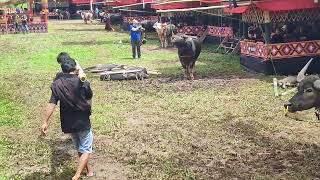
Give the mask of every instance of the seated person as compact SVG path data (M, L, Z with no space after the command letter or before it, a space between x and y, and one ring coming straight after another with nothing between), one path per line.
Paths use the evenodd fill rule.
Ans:
M254 31L254 27L252 26L248 28L248 39L251 40L255 40L256 39L256 35Z
M271 42L272 44L283 43L284 41L283 34L280 29L281 28L276 28L276 29L275 33L272 33L271 38Z

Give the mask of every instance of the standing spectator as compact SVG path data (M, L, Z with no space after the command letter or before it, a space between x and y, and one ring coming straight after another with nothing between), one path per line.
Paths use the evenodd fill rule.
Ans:
M142 27L140 26L138 21L134 19L133 22L133 24L129 26L130 31L131 41L132 51L132 55L134 59L135 59L138 54L138 58L142 57L141 56L140 45L141 34L140 36L140 30Z
M12 19L14 27L14 33L17 34L19 30L19 17L17 13L18 12L15 12L12 17Z
M64 133L69 133L78 152L79 161L77 171L71 180L78 180L83 170L86 169L88 177L94 176L94 173L88 164L92 151L93 135L91 127L90 119L91 111L91 101L93 94L88 81L81 82L79 78L76 74L76 64L74 59L68 59L61 64L61 68L63 72L59 77L55 79L51 86L52 95L46 108L43 114L43 124L41 128L42 135L47 135L48 131L48 126L49 120L54 111L59 100L60 102L60 112L61 128Z
M95 9L95 13L96 19L99 19L99 8L97 6Z
M28 25L27 24L28 18L26 14L23 14L21 18L22 24L22 32L24 33L28 33Z
M110 14L107 12L105 15L105 30L110 31L114 31L114 29L112 27Z

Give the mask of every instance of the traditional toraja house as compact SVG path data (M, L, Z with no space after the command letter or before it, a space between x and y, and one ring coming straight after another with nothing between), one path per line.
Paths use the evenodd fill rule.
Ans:
M309 73L320 73L320 38L319 34L320 30L320 4L315 0L262 0L253 2L248 6L229 9L225 11L233 13L242 13L242 18L244 22L251 23L253 28L249 31L253 32L254 36L247 36L240 42L241 50L241 56L240 61L242 65L251 70L269 74L296 74L307 62L311 57L316 58L309 68Z
M148 20L156 21L159 19L158 18L154 9L151 8L151 3L152 5L154 1L152 0L116 0L116 2L117 6L113 8L116 9L117 9L121 12L123 19L124 24L128 24L128 23L132 22L133 19L135 19L139 21Z
M25 1L10 0L8 1L0 1L0 35L7 34L11 34L15 32L15 29L12 20L12 15L17 12L17 8L7 8L9 5L14 4L23 3L27 3L28 7L28 8L24 9L23 13L27 14L28 19L27 24L28 24L29 32L34 33L44 33L48 31L48 1L46 0L42 0L41 3L42 10L39 12L35 12L33 9L34 2L33 0ZM22 13L18 11L19 20L18 18L19 24L18 33L22 31L21 28L21 17Z
M190 35L196 35L205 31L208 30L208 36L205 40L211 39L211 42L220 42L226 37L232 37L237 34L239 37L243 34L242 30L242 26L239 15L233 15L229 13L224 13L224 8L229 6L229 2L220 0L201 0L193 1L189 0L171 1L167 0L165 1L158 1L153 6L162 17L168 17L172 23L176 24L179 28L178 32ZM241 2L237 5L241 6L249 4ZM239 32L234 32L237 31L239 30Z

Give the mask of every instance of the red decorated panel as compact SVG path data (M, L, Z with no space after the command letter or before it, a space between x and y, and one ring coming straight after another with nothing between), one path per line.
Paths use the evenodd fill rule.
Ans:
M212 36L221 37L226 37L233 36L233 31L231 27L222 27L212 26L208 26L208 35ZM177 30L179 31L177 32L189 35L196 35L205 31L206 30L204 26L185 26Z
M211 36L224 37L228 37L233 36L233 31L231 27L222 27L212 26L208 26L208 30L209 30L208 34Z
M305 56L309 56L320 55L320 40L317 40L315 41L293 42L291 43L271 44L269 45L268 46L270 50L270 56L275 59L286 58L298 57Z
M251 42L245 40L240 42L241 50L241 54L248 56L250 56L262 58L267 60L268 59L281 59L298 57L313 56L320 56L320 40L310 41L296 42L288 43L272 44L266 45L262 43Z
M262 43L258 43L247 41L241 41L240 44L241 50L241 54L249 56L258 57L266 60L268 56L268 50L266 45L261 42Z
M179 33L181 33L189 35L196 35L200 33L200 32L204 32L205 30L203 26L185 26L179 29L178 30Z
M48 24L46 23L29 23L28 25L29 31L27 32L32 33L44 33L48 32ZM13 34L14 32L14 25L12 24L8 24L7 26L4 24L0 24L0 35L7 34ZM19 26L19 33L22 33L21 24Z
M139 16L135 17L123 17L123 22L129 22L129 23L133 21L134 19L140 22L144 20L148 20L157 21L158 19L158 17L156 16Z

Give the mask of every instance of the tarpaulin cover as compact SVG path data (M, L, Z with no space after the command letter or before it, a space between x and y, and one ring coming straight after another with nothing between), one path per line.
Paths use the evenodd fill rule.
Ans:
M161 10L172 9L180 9L191 8L200 7L200 1L186 1L182 2L172 2L168 3L154 4L153 3L152 8Z

